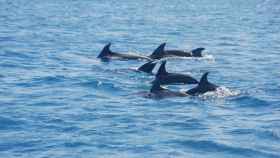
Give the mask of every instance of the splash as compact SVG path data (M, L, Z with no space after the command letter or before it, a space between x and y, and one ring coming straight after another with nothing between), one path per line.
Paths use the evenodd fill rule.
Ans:
M200 61L202 60L207 61L213 63L215 62L215 57L212 55L208 54L204 54L203 57L166 57L159 60L157 62L164 60L179 60L177 59L183 60L181 59L186 60L195 60Z
M240 94L240 92L235 90L230 90L229 88L222 86L223 87L218 87L216 91L208 92L202 95L199 95L199 97L203 98L207 98L211 97L216 98L224 98L229 97L236 96Z

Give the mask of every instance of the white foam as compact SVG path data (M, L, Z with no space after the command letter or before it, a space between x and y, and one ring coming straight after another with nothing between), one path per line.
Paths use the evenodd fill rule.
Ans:
M206 97L222 98L228 97L235 96L239 95L240 93L239 91L229 90L231 89L221 86L223 87L219 87L215 90L217 91L208 92L204 94L199 96L199 97L206 98L204 97L208 98Z
M159 62L165 60L177 60L179 59L183 60L181 59L186 60L205 60L211 62L213 62L214 64L215 60L215 59L213 55L208 54L204 54L203 57L168 57L162 58L159 60L156 61Z

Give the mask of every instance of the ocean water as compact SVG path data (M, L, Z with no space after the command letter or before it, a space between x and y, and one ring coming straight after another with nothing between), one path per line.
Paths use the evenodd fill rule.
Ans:
M123 158L141 158L146 157L169 158L173 157L184 158L280 158L280 153L280 33L280 0L174 0L170 1L160 0L156 1L150 0L137 1L121 0L58 0L41 1L37 0L0 0L0 158L27 158L31 157L42 158L102 158L106 157ZM161 42L167 42L167 48L190 50L197 47L205 47L208 58L199 60L191 59L170 59L167 63L168 72L188 73L198 79L204 72L209 71L209 80L223 88L220 93L195 97L154 99L143 97L143 93L148 93L154 76L132 70L145 63L144 61L119 61L103 62L95 58L107 42L112 42L112 51L127 52L149 55ZM183 85L167 87L173 90L187 90L193 86Z

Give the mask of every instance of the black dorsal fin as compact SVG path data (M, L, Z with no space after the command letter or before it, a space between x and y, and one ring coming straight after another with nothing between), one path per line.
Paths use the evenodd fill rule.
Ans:
M161 87L160 82L160 80L156 79L151 83L153 83L152 88L150 90L151 93L157 92L162 90L166 90L165 89Z
M206 49L204 48L195 48L197 49L193 49L191 52L193 57L202 57L202 51Z
M156 76L165 75L169 73L166 71L166 66L165 68L166 62L167 61L163 61L160 67L159 68L158 72L157 72Z
M97 58L102 58L107 56L112 53L110 49L111 43L107 43L109 44L105 45L101 52L98 56Z
M164 55L164 50L166 43L162 43L162 44L158 46L150 56L150 58L155 59L159 59L163 57Z
M209 82L207 77L209 73L210 72L205 72L207 73L204 73L200 80L199 85L200 86L207 85Z
M152 61L151 61L147 63L146 63L138 68L139 71L142 71L148 73L152 73L152 71L156 65L157 64Z

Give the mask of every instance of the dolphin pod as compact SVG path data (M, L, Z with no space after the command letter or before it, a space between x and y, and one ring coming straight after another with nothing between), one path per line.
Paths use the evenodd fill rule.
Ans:
M100 54L96 57L104 60L113 59L117 59L136 60L145 60L152 61L156 59L159 59L167 57L202 57L202 51L206 49L204 48L198 48L194 49L189 52L184 51L180 50L164 50L166 43L163 43L155 49L151 55L147 56L140 55L136 54L131 54L114 52L110 50L111 43L106 44L104 47L100 53Z
M163 60L160 65L156 74L154 74L156 78L152 82L152 86L150 90L149 96L158 98L171 97L176 97L195 96L203 94L212 91L216 91L219 86L216 85L208 81L208 77L209 71L203 74L199 81L189 75L185 74L176 73L168 72L166 69L166 65L167 61ZM153 74L153 71L157 64L160 59L168 57L203 57L202 52L206 48L197 48L192 50L188 52L180 50L165 50L166 43L163 43L155 49L151 55L146 56L135 54L118 53L110 50L111 42L104 46L104 47L100 53L97 57L103 60L117 59L136 60L144 60L149 61L140 67L136 70L150 74ZM170 84L198 84L194 87L184 92L178 92L170 90L161 86Z

